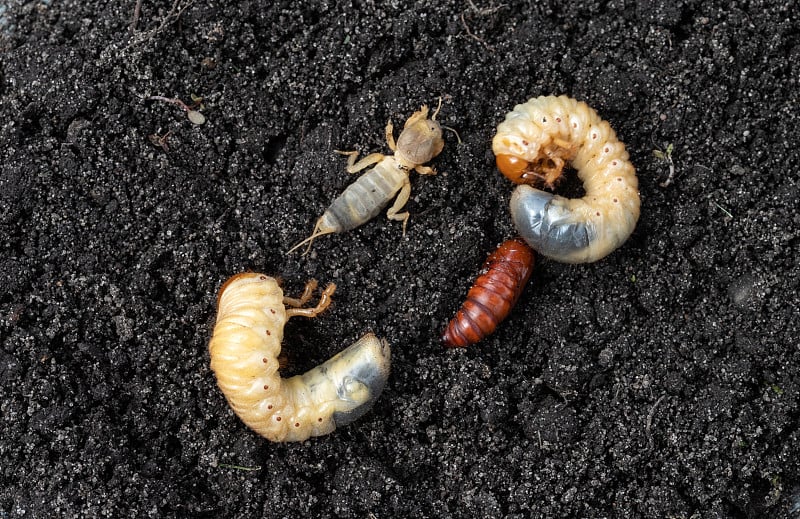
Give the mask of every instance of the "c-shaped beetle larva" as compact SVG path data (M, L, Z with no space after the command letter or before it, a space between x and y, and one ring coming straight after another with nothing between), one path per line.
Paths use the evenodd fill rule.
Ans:
M506 177L519 184L511 197L510 208L515 226L526 241L538 252L555 260L567 263L586 263L601 259L625 242L633 231L639 216L640 204L637 178L625 147L608 123L586 104L565 96L542 96L516 106L498 126L493 145L497 166ZM583 183L585 195L578 199L568 199L523 184L544 185L553 189L567 163L577 170L577 175Z
M390 348L387 342L370 333L325 362L303 374L286 379L280 378L278 361L285 322L294 316L314 317L326 309L336 286L332 283L324 290L316 308L301 308L310 298L317 284L315 280L309 281L302 296L298 299L285 297L276 279L257 273L241 273L230 278L219 290L217 320L209 346L211 365L220 388L231 407L247 426L266 438L274 442L301 441L313 436L324 435L359 418L371 408L386 384L390 368Z
M387 211L387 217L391 220L403 221L403 235L405 235L409 212L401 212L409 198L411 190L409 175L411 169L422 175L433 175L437 171L424 165L441 152L444 146L442 128L435 118L441 107L441 97L438 106L432 117L428 119L428 107L424 105L407 120L396 144L394 139L392 121L388 121L385 132L387 142L394 155L388 156L375 152L356 162L358 152L336 152L349 157L346 170L350 173L356 173L372 165L377 164L348 187L332 203L316 223L311 235L291 248L288 252L292 252L307 243L306 254L315 238L323 235L351 230L367 222L377 215L399 191L394 203Z

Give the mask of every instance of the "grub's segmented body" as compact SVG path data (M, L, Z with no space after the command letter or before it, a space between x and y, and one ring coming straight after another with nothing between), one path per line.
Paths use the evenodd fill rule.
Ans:
M637 179L624 144L619 141L613 129L589 106L566 96L542 96L516 106L498 127L492 144L498 167L511 181L521 184L513 193L510 206L513 220L518 231L536 251L555 260L568 263L592 262L604 257L625 242L633 231L639 216L640 204ZM578 199L569 199L533 188L526 184L554 187L567 163L576 169L586 195Z
M521 239L512 239L504 242L488 257L482 268L482 272L468 292L466 300L448 325L442 335L443 344L448 347L464 347L478 342L495 331L498 324L506 318L516 303L530 276L534 265L534 251Z
M297 299L285 298L276 280L263 274L245 273L234 276L219 290L217 323L209 346L212 369L216 375L219 386L233 410L250 428L271 441L298 441L332 432L335 428L357 419L369 410L381 392L388 378L390 363L390 347L370 333L327 361L303 374L286 379L280 378L278 363L284 324L293 315L314 316L326 308L335 285L328 286L316 308L298 308L308 300L316 282L309 283L303 297Z
M407 120L396 144L393 135L392 121L387 122L386 131L387 142L394 155L390 157L374 152L356 163L358 152L338 152L349 156L347 167L348 173L356 173L372 165L377 164L343 192L317 221L311 235L291 248L288 253L306 244L309 250L314 239L325 234L345 232L362 225L377 215L397 195L394 204L387 210L387 217L392 220L402 221L404 235L409 212L401 212L410 197L410 187L409 172L414 170L423 175L431 175L436 173L434 169L423 165L440 153L444 145L441 125L435 120L438 110L428 119L428 107L424 105Z

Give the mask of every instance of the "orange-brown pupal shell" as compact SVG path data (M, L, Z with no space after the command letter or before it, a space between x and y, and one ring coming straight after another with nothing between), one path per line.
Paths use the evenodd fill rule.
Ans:
M464 347L476 343L494 332L498 324L506 318L516 303L530 276L534 265L534 252L520 237L503 242L487 259L482 268L482 272L468 292L466 300L446 328L442 335L443 344L448 347Z

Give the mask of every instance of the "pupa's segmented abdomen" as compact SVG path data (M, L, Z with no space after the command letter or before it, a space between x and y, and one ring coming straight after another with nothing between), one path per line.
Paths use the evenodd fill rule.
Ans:
M303 374L286 379L280 378L278 360L285 323L288 319L282 290L275 279L261 274L247 273L234 276L220 290L217 321L209 347L212 369L216 375L218 384L234 412L253 430L271 441L298 441L332 432L337 426L346 424L366 413L382 391L388 378L390 365L390 349L387 342L370 333L327 361Z
M542 181L551 186L565 164L572 164L583 184L585 195L578 199L569 199L524 185L518 187L511 198L511 212L516 228L529 244L540 253L555 260L570 263L592 262L602 258L624 243L635 228L640 209L638 182L627 152L608 123L586 104L565 96L542 96L516 106L499 126L492 145L502 172L518 184L535 184Z

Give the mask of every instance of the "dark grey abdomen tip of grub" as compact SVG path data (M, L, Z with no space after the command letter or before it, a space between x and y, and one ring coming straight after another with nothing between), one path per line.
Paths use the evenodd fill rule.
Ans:
M347 411L341 411L333 413L333 419L337 427L346 425L360 418L372 408L384 389L388 381L390 365L390 349L387 342L372 337L366 336L349 347L343 354L348 355L352 350L354 360L348 373L339 386L339 398L346 401L348 397L344 388L349 381L358 381L369 389L369 399L357 406ZM361 356L357 352L362 346L366 349L373 349L378 353Z
M385 387L386 379L377 379L372 381L369 385L370 397L367 401L354 408L347 411L338 411L333 414L333 419L337 427L341 427L359 419L372 408Z
M587 248L596 237L592 226L584 222L575 222L570 213L562 206L554 205L555 195L532 188L526 185L520 185L515 190L511 198L510 207L514 224L517 230L532 248L543 255L557 260Z

